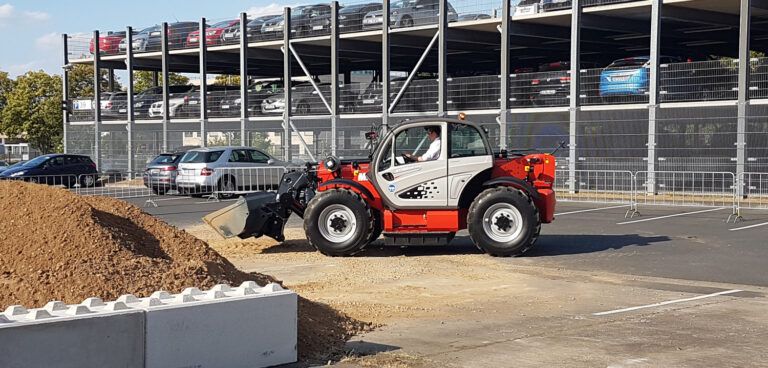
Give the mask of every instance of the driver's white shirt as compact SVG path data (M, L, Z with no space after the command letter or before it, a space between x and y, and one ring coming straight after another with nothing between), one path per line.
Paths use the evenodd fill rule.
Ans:
M430 143L429 148L425 154L421 156L419 161L428 161L437 160L440 155L441 145L441 141L439 137Z

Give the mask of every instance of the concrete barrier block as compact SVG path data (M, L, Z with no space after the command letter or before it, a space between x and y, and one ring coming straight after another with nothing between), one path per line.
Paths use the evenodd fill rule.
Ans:
M110 311L106 305L91 308L86 305L67 305L61 302L55 301L47 303L44 308L28 310L22 306L11 306L0 316L0 368L20 368L59 367L63 368L142 367L144 363L144 311L140 309L128 308L118 311ZM95 298L89 298L87 305L97 305Z
M150 297L127 303L128 307L145 309L146 313L146 368L206 367L213 368L264 367L295 362L297 358L297 295L274 284L263 288L254 283L245 283L237 288L221 285L205 291L190 288L177 295L155 293ZM123 298L124 302L131 298Z

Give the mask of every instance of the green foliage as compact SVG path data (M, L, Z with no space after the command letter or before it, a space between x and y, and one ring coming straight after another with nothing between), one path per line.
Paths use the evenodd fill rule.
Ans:
M153 72L149 71L135 71L134 74L134 89L137 93L153 87ZM169 77L170 85L185 85L189 84L189 78L180 74L176 73L169 73ZM158 79L158 86L162 86L163 83L161 75Z
M6 104L7 99L7 95L11 92L15 83L10 77L9 79L8 73L0 71L0 120L2 119L1 115L2 111Z
M269 137L266 133L256 132L250 132L250 140L248 145L255 148L274 155L276 150L269 138Z
M6 103L0 114L0 132L9 136L24 136L31 146L45 153L54 152L61 149L62 143L62 113L61 109L62 93L62 82L60 76L51 76L42 71L30 72L18 77L12 90L5 95Z
M77 64L70 70L68 79L70 95L73 98L90 97L94 95L93 86L94 70L92 65L81 64ZM100 73L101 80L100 81L101 91L109 91L108 74L108 70L102 69ZM115 90L122 90L122 86L116 78L115 83Z
M224 86L238 86L240 83L240 76L232 75L217 75L214 80L213 84L215 85Z

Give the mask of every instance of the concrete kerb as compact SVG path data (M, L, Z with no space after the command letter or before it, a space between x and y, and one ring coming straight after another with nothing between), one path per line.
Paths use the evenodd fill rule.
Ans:
M98 298L89 298L76 305L69 305L56 301L48 303L44 308L28 309L22 306L10 306L0 316L0 367L159 367L182 366L227 367L262 367L291 363L297 360L297 295L273 283L261 288L254 282L246 282L237 287L219 285L205 291L190 287L177 295L159 291L146 298L125 295L112 302L105 302Z

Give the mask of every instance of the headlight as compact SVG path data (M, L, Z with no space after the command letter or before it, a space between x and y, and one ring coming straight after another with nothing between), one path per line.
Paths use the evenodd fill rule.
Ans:
M234 100L234 104L241 104L241 98L238 98Z
M339 15L338 19L343 20L347 18L347 17L343 15Z
M283 26L285 22L286 21L282 20L276 25L279 26Z
M21 176L27 173L25 172L27 171L18 171L20 172L16 172L9 175L12 177L16 177Z

